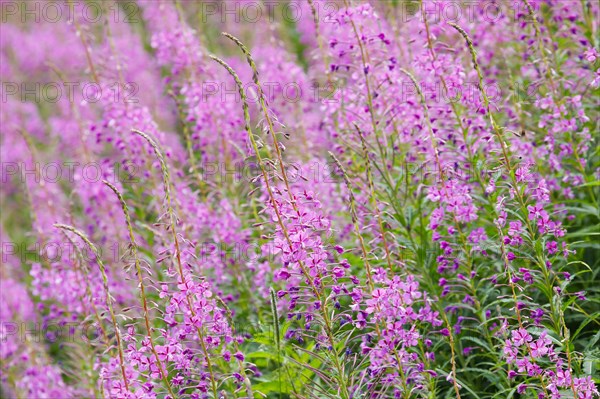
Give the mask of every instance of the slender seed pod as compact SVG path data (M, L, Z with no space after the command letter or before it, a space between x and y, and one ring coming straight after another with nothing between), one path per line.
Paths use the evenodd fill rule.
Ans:
M125 389L129 392L129 382L125 370L123 350L121 334L119 326L117 322L113 306L113 300L109 290L108 278L106 274L106 269L99 252L97 248L84 233L71 226L57 223L54 227L67 231L72 232L83 240L93 252L100 270L102 277L106 300L115 333L117 344L117 348L119 356L120 365L123 381L125 385Z
M138 246L134 234L128 207L120 191L111 183L103 179L103 182L117 197L121 206L125 218L130 240L131 249L133 254L135 267L139 285L141 299L143 308L146 331L146 336L148 337L151 347L153 353L162 377L167 389L172 397L175 398L175 395L170 384L167 371L165 370L156 350L156 346L152 334L152 330L150 326L149 313L142 271L138 251Z

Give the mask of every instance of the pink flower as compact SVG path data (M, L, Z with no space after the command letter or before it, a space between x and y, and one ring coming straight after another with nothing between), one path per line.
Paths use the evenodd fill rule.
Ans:
M599 57L599 55L596 49L592 47L591 47L583 53L583 56L586 61L590 63L594 63Z
M551 340L544 331L537 340L533 342L530 346L532 356L536 358L545 356L549 353L550 349L548 346L551 345Z
M512 342L518 347L526 343L531 342L532 338L530 334L524 328L520 328L517 330L513 330L511 334L512 334Z
M538 203L539 204L532 205L534 206L530 205L527 207L529 214L529 220L534 220L542 216L542 212L544 211L542 205Z
M558 250L558 246L556 241L550 241L546 243L546 250L549 255L555 254Z

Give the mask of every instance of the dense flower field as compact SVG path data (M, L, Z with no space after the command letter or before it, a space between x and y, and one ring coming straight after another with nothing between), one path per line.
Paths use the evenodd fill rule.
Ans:
M598 143L600 78L599 3L589 0L268 0L2 1L1 52L2 247L0 305L0 398L282 398L451 398L478 398L600 398L600 147Z

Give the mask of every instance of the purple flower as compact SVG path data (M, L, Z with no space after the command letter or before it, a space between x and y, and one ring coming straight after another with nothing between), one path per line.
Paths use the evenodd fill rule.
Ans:
M524 328L520 328L517 330L513 330L512 333L512 342L518 347L526 343L531 341L532 339L531 335Z
M555 254L558 250L558 245L556 241L550 241L546 243L546 250L549 255Z

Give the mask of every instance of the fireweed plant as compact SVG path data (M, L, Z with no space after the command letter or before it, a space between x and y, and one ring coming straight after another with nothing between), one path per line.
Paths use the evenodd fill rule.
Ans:
M599 4L588 0L421 0L157 1L2 1L1 54L2 258L0 272L0 398L161 398L326 398L589 399L600 397L600 156L598 143L600 78Z

